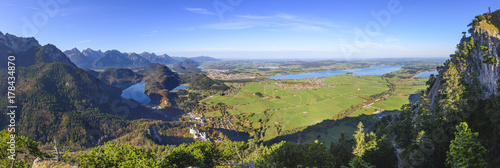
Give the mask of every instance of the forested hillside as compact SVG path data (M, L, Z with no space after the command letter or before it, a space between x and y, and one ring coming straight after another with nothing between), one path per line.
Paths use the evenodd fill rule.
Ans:
M417 167L451 167L460 166L482 167L487 164L491 167L500 166L500 129L499 125L500 119L500 98L499 89L500 69L498 63L500 52L500 36L497 31L500 26L499 17L500 11L476 16L470 24L469 36L464 32L455 52L443 65L438 67L439 75L431 77L428 82L429 86L418 103L408 105L403 107L403 113L389 125L394 136L398 147L403 150L401 155L403 159L402 166ZM462 133L454 133L458 131L465 131ZM462 134L472 134L465 137ZM468 146L461 143L469 143Z
M155 113L136 102L122 98L120 89L104 84L100 80L74 65L57 47L50 45L40 46L37 41L32 38L22 38L7 34L0 44L8 49L0 51L1 55L14 55L19 60L31 63L18 66L15 72L17 79L15 84L16 88L16 104L18 108L16 114L17 134L26 136L33 140L43 143L52 142L55 138L62 144L70 146L75 149L91 147L120 136L130 131L129 119L148 118L162 119L163 115ZM4 129L10 122L7 117L8 109L1 108L0 125ZM2 95L0 104L6 108L8 102L7 97ZM2 70L2 76L6 79L7 72ZM2 94L6 95L7 90L1 89Z

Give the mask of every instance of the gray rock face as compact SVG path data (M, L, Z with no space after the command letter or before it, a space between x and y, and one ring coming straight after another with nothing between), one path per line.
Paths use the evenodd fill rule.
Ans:
M152 62L154 61L154 59L158 56L154 53L144 52L139 54L140 56L149 60Z
M102 54L100 55L95 51L88 49L81 52L76 48L72 48L74 49L64 51L64 52L70 59L75 65L84 69L91 69L93 62L97 59L93 57L95 56L88 56L91 55L98 55L98 56L99 58Z
M487 53L483 51L479 48L481 46L488 46L488 54L495 57L498 61L499 59L498 51L500 43L500 35L496 32L487 32L486 30L479 28L474 29L470 29L469 32L474 39L477 40L476 45L478 48L473 50L471 53L471 60L467 62L469 65L465 72L472 74L477 74L481 85L482 85L481 89L483 94L486 98L491 96L497 93L497 80L500 79L500 71L499 64L494 65L490 64L482 63L483 59L482 55ZM462 43L468 39L462 38L461 43Z
M5 36L0 30L0 41L5 41Z
M30 38L17 37L17 36L6 33L4 36L4 34L0 32L0 45L4 45L10 49L14 51L26 51L35 47L40 47L40 45L36 39L32 37Z
M64 55L65 54L69 57L71 56L69 55L77 54L81 52L76 48L72 48L74 49L64 51Z
M463 37L460 42L461 45L465 42L469 42L471 37L475 40L476 48L470 51L470 59L466 59L467 65L469 66L465 67L464 76L467 80L473 76L471 75L477 75L480 85L482 93L483 99L490 98L497 93L497 82L500 78L500 69L499 64L491 64L483 63L483 54L488 54L494 57L500 61L498 50L499 50L500 40L500 34L497 32L489 32L481 28L471 28L468 32L472 35L469 37ZM441 80L438 76L433 86L428 93L428 97L433 107L437 107L435 101L440 99L439 95L443 87L441 84L442 78ZM488 46L488 53L480 49L480 46Z
M85 56L89 57L94 60L100 58L103 54L104 53L100 50L93 50L89 48L86 49L81 52L84 56Z
M38 157L33 161L33 165L32 168L36 168L40 167L38 164L44 161L40 158Z
M75 66L65 54L61 52L58 48L53 45L49 44L42 47L35 38L31 37L30 38L18 37L14 35L8 34L4 34L0 32L0 60L7 60L7 57L11 55L16 56L15 62L17 66L30 66L36 63L45 62L45 63L60 62L65 63L72 66ZM0 68L5 66L8 64L0 64Z

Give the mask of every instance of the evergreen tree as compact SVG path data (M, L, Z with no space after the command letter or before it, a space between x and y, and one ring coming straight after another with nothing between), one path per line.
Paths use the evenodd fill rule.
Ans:
M206 167L214 167L222 164L221 160L221 151L217 147L215 143L211 142L197 142L190 144L182 144L173 150L171 154L170 154L162 161L162 165L169 167L187 167L191 166Z
M444 82L444 87L441 91L441 95L442 99L439 102L440 107L445 111L444 120L454 125L455 125L462 121L468 117L461 108L465 104L464 101L463 96L465 88L463 84L462 77L462 73L459 69L461 67L452 61L447 64L448 68L446 72L445 71L443 76Z
M365 134L363 131L363 125L360 121L357 127L358 129L354 135L356 144L353 150L353 154L359 157L362 157L366 151L371 150L376 150L377 143L376 139L376 135L372 132L369 133L371 134L366 135L366 138L368 138L368 142L366 142L365 138Z
M382 167L386 168L395 167L397 166L397 162L398 160L396 154L396 149L392 146L392 142L391 141L386 135L382 135L379 139L377 143L377 150L370 150L366 152L365 153L362 159L368 163L375 165L377 167Z
M298 145L294 143L282 141L282 142L272 145L263 149L262 153L255 158L255 162L257 167L297 167L301 166L306 167L334 167L333 157L323 144L323 143L317 141L313 143L303 144Z
M486 167L487 165L484 159L484 155L486 154L486 150L479 142L475 142L476 138L478 137L478 133L475 133L470 130L466 122L463 122L456 126L457 131L455 133L455 139L451 141L450 149L447 153L447 157L446 162L450 167Z
M492 123L493 128L494 126L494 133L496 136L496 137L500 139L500 80L498 80L497 83L497 93L494 100L491 105L492 113L490 116L490 120Z
M3 152L0 152L0 167L10 167L12 163L12 158L8 158L11 154L9 150L13 147L11 144L15 144L15 155L13 155L16 160L13 167L27 167L31 164L25 160L33 159L37 157L44 158L50 157L50 155L41 151L38 147L39 142L34 141L27 138L27 137L8 132L7 130L0 130L0 150ZM14 137L14 139L11 138Z
M370 163L365 162L363 159L357 156L355 157L350 161L348 165L349 165L349 167L354 168L375 168L375 166L370 164ZM349 168L345 166L344 166L341 167L344 168Z
M111 142L107 142L102 146L100 146L93 148L90 154L84 153L79 153L77 160L81 168L94 168L117 167L150 167L154 168L159 167L164 167L156 160L156 156L151 152L147 152L142 149L134 147L130 145L122 145Z
M421 131L430 131L433 121L434 123L434 118L432 113L431 112L431 105L426 93L425 93L421 96L420 107L417 111L417 115L418 115L415 119L415 123L413 131L413 135L415 136Z
M352 154L353 152L353 146L352 139L350 140L347 139L347 137L343 131L338 141L339 142L332 142L330 148L330 152L333 156L333 158L334 162L338 165L347 165L354 155Z

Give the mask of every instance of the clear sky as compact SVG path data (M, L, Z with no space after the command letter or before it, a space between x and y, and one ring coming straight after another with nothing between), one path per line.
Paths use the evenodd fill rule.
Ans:
M500 9L500 0L461 0L447 1L425 0L377 0L355 1L321 0L308 1L290 0L206 0L202 1L174 0L146 0L138 1L110 0L42 0L36 1L0 0L0 32L22 36L34 36L42 44L52 43L63 51L75 47L81 50L88 48L106 50L117 49L123 52L141 52L145 51L174 56L185 56L189 57L204 55L217 58L270 59L290 58L295 59L316 59L394 57L446 57L453 52L461 37L461 32L468 30L467 25L475 15L487 12L490 6L492 11ZM380 17L376 17L371 13L378 13Z

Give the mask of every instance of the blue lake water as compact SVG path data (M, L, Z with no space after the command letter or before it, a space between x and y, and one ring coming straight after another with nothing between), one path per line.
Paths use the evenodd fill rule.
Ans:
M131 86L122 91L122 95L121 96L128 99L132 99L144 104L148 104L151 100L144 92L145 87L145 83L141 83L143 82L139 83L138 83ZM188 88L190 86L188 85L180 85L182 86L178 86L171 91Z
M339 75L349 73L353 73L357 75L357 76L376 75L381 75L399 70L405 65L395 66L379 65L381 66L375 66L363 68L348 69L342 70L331 70L315 72L301 73L297 73L282 75L275 75L268 78L271 79L282 80L293 79L302 79L320 77L325 77Z
M281 67L256 67L259 69L278 69Z
M438 75L438 71L432 71L428 72L423 72L418 74L413 77L417 78L426 78L430 76L431 74Z
M143 82L139 83L138 83L131 86L122 91L122 92L121 96L128 99L132 99L144 104L148 104L151 100L144 92L145 87L145 83L141 83Z
M178 86L171 91L173 91L187 88L190 86L188 85L181 85L179 86Z

